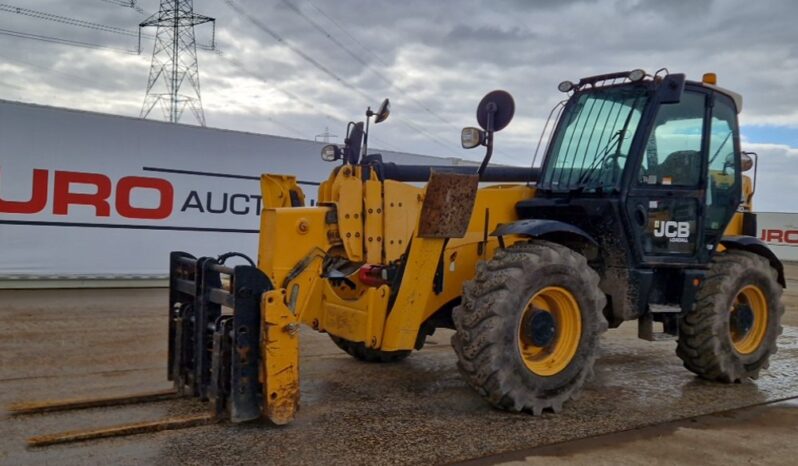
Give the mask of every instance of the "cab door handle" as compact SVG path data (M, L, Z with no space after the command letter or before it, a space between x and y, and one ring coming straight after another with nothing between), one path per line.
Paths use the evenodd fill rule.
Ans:
M642 227L646 225L648 217L647 211L642 204L637 204L634 214L634 219L637 224Z

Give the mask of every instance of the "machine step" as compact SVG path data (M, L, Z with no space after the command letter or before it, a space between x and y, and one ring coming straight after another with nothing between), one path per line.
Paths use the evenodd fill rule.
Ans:
M654 332L654 314L650 312L642 316L638 320L638 338L648 341L670 341L678 339L678 325L676 325L677 319L662 322L663 326L663 332Z
M681 306L677 305L667 304L649 304L649 312L654 313L660 314L661 313L672 313L677 314L681 312L682 310Z

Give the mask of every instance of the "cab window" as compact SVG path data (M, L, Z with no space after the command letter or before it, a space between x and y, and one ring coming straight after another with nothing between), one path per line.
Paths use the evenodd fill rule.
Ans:
M684 92L680 103L663 105L659 108L655 123L647 144L637 182L643 185L662 186L698 186L702 169L701 154L705 109L705 94L696 92Z

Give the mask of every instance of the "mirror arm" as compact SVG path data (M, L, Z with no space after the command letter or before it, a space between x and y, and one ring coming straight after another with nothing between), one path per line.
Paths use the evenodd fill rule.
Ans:
M754 160L754 174L752 183L752 187L751 198L752 198L756 191L757 178L758 162L758 154L754 152L752 152L748 155L752 155Z
M351 128L354 123L350 121L347 125L344 140L344 147L342 151L342 155L343 165L346 165L348 162L349 149L351 141L350 136Z
M366 156L368 155L367 149L368 147L368 138L370 118L374 114L369 106L366 113L367 118L366 121L366 127L364 135L363 151L361 155Z
M487 125L486 132L493 133L495 129L495 114L498 110L496 103L491 101L487 104L486 109L488 113L487 118Z
M486 144L487 148L486 153L480 166L477 172L480 180L488 165L492 155L493 149L493 132L489 131L486 135ZM491 118L489 116L489 121Z
M495 102L489 102L487 106L488 116L487 114L486 143L487 148L485 156L477 172L477 173L481 180L483 174L487 167L491 158L493 150L493 142L494 124L495 114L498 108Z

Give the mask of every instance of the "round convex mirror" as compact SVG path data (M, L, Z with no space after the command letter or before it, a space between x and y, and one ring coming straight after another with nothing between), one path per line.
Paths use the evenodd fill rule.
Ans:
M496 90L489 93L480 101L477 111L477 120L480 126L487 131L499 131L505 128L510 122L514 115L515 106L513 97L508 92L501 90ZM488 117L491 112L493 113L493 123L492 128L488 128Z

